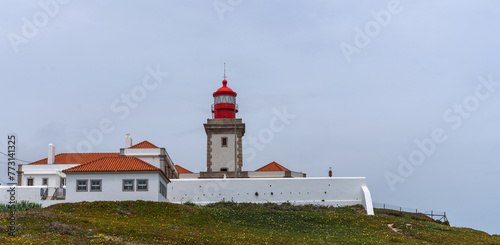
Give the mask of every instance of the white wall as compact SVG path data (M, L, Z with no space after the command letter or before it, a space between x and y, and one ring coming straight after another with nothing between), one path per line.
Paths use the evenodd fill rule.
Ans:
M287 171L248 171L247 173L249 178L285 178ZM290 171L290 176L288 177L299 178L304 178L304 174L302 173Z
M183 174L179 174L179 179L197 179L201 176L200 175L199 173L181 173Z
M285 171L249 171L248 173L248 177L251 178L283 178L285 175Z
M42 204L42 207L46 207L53 204L66 202L68 201L62 200L41 200L40 191L41 188L48 188L45 186L15 186L15 200L18 202L25 200L30 202ZM10 192L7 191L10 190L10 186L0 186L0 203L4 204L8 204L10 199ZM53 195L53 189L51 189L52 192L49 192L50 195Z
M362 204L367 210L368 214L373 214L373 210L369 191L366 193L362 187L366 185L366 178L362 177L350 177L343 178L337 177L335 178L279 178L257 179L176 179L170 182L167 195L168 202L179 203L190 202L202 205L215 202L226 201L259 203L270 202L280 203L285 202L289 202L293 204L311 204L340 206Z
M78 165L79 164L37 164L35 165L22 165L22 172L23 170L22 179L22 186L27 186L27 178L34 178L34 186L42 186L42 178L48 178L48 187L60 187L60 181L61 177L65 178L66 174L61 171Z
M124 151L124 155L129 156L138 156L136 157L143 156L159 156L161 153L161 148L125 148Z
M116 173L67 173L66 198L67 202L95 201L99 200L104 201L114 201L137 200L159 201L159 179L162 178L158 172L150 172L136 173L138 172L131 173L118 172ZM134 186L135 191L122 191L122 181L125 179L135 179ZM90 181L95 179L102 179L102 191L98 192L90 191ZM88 180L88 191L84 192L76 192L76 179L81 180ZM135 187L137 186L137 179L148 179L148 191L137 191ZM167 194L168 192L168 185L167 187Z
M40 191L41 188L45 188L46 187L38 186L29 186L31 187L23 186L16 186L15 189L16 196L16 200L19 201L24 200L33 202L41 200ZM10 199L10 192L7 191L10 190L10 186L0 186L0 203L8 203Z
M367 210L367 214L370 215L374 215L373 207L373 203L371 198L371 194L367 186L362 186L362 190L363 200L362 198L364 205L365 209Z
M160 161L161 149L159 148L128 148L124 149L124 155L127 156L134 156L152 165L161 169Z
M226 168L230 171L234 172L235 166L235 134L212 134L211 140L212 144L211 146L212 150L211 155L211 161L212 165L211 167L212 171L217 172L222 168ZM222 137L227 137L227 147L222 147Z

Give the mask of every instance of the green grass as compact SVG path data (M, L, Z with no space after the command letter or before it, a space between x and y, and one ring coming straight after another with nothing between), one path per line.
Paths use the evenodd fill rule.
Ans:
M17 234L13 237L7 234L9 217L8 213L0 213L0 228L4 231L0 235L0 243L19 244L57 244L61 243L86 244L153 244L160 243L183 244L389 244L393 243L412 244L500 244L500 236L491 236L483 232L465 228L457 228L437 223L425 216L405 214L398 218L399 214L383 213L383 215L367 216L361 206L335 208L308 205L304 206L294 206L290 204L250 204L220 203L204 206L137 201L124 202L93 202L56 204L48 208L17 212ZM394 232L387 225L391 224L400 231ZM376 210L380 213L388 210Z
M33 203L28 201L22 200L24 201L16 202L16 203L14 207L14 211L25 211L33 209L38 209L42 207L42 205L38 203ZM10 212L11 210L11 206L6 204L0 204L0 212Z

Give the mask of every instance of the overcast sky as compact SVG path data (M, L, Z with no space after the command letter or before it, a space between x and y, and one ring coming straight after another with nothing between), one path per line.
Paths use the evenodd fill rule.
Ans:
M84 151L99 152L118 152L124 145L125 134L130 132L135 144L146 140L166 149L175 163L197 173L206 169L206 136L203 125L211 115L212 94L221 86L225 61L228 86L238 93L239 115L246 126L243 170L252 171L274 160L294 171L301 171L312 177L327 176L330 166L338 177L366 176L374 201L424 210L446 211L451 224L499 234L500 178L500 77L498 70L500 63L500 1L430 1L260 1L230 0L202 1L40 1L0 0L0 73L2 106L0 152L7 152L7 134L17 134L18 158L32 162L47 157L47 144L54 143L57 153Z

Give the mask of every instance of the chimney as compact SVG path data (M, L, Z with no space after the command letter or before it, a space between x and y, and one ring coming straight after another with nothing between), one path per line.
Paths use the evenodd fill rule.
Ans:
M48 155L47 164L53 164L55 161L55 147L51 142L48 146Z
M130 148L132 145L132 138L130 137L130 133L127 133L126 135L125 144L125 148Z

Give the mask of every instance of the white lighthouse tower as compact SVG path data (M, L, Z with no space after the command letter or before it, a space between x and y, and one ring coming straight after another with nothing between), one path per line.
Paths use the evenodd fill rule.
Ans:
M238 111L238 107L236 103L236 98L237 94L231 88L227 87L227 81L225 78L222 82L223 86L213 93L214 103L212 106L212 119L207 119L207 123L204 125L207 136L207 171L200 173L200 178L222 178L225 176L229 178L234 178L247 177L245 172L242 172L243 161L242 152L242 138L245 132L245 125L241 119L235 118Z

